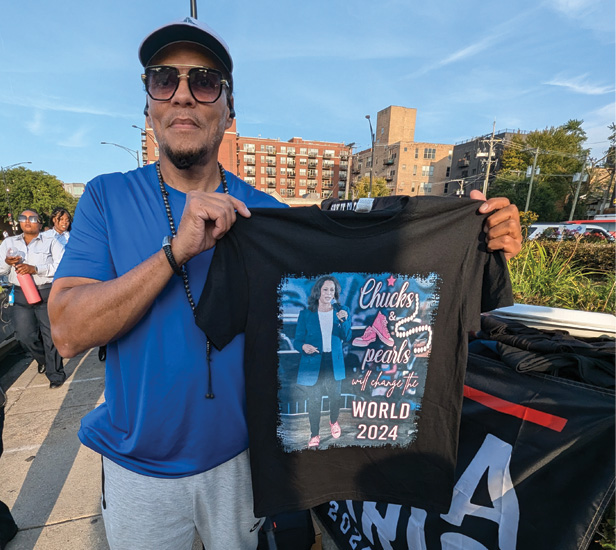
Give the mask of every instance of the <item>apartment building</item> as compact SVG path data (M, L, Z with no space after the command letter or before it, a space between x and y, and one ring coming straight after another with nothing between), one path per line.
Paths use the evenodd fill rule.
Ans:
M466 196L474 189L482 190L485 178L492 134L490 133L483 136L472 138L455 144L453 151L453 160L449 176L449 180L456 180L450 187L463 188ZM512 140L513 136L517 135L524 139L528 133L518 130L504 129L494 133L490 170L490 177L496 176L501 167L501 161L504 149Z
M343 143L304 140L298 136L286 141L268 138L240 136L237 132L235 119L231 128L225 132L219 151L218 159L224 167L254 187L267 193L276 193L284 199L308 197L312 199L325 199L343 193L349 176L349 166L351 149ZM146 127L142 132L142 152L144 165L154 162L158 159L158 147L151 129Z
M442 195L450 192L447 185L450 173L453 149L453 145L414 141L417 109L397 106L390 106L377 113L375 132L373 178L384 178L391 194L416 196L417 195ZM366 149L353 155L352 168L352 181L354 185L363 177L369 178L372 159L372 149Z

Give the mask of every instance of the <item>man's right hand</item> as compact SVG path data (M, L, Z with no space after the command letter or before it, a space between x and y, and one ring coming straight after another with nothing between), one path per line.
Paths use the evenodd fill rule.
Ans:
M5 261L8 265L15 266L21 262L22 258L19 256L5 256Z
M172 251L177 263L182 265L198 254L215 246L217 240L223 237L236 221L236 213L247 218L251 215L249 210L243 202L227 194L198 191L192 191L187 194L186 202L176 237L172 240Z

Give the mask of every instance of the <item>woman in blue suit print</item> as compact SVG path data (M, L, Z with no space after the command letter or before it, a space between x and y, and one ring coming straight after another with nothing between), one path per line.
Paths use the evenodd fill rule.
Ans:
M326 395L329 399L330 417L330 427L332 438L340 438L341 430L338 419L341 402L341 382L345 377L345 369L342 343L351 339L351 324L348 308L339 304L341 285L334 276L322 276L313 286L308 301L308 307L300 312L294 341L294 348L301 353L297 383L305 387L308 400L308 410L311 432L308 448L318 448L320 441L319 433L322 397Z

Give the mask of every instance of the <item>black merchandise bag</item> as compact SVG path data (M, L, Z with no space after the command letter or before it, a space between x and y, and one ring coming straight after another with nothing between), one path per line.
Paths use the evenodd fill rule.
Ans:
M456 475L457 481L448 513L439 515L416 508L375 502L332 501L315 508L315 512L341 549L436 550L581 550L587 548L606 507L614 493L615 476L614 391L543 373L522 373L498 360L471 354L468 361Z
M309 510L294 512L277 514L266 518L258 533L258 545L257 550L310 550L315 541L315 533L311 515Z

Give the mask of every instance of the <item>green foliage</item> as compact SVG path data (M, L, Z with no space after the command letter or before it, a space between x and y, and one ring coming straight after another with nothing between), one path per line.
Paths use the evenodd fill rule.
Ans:
M15 218L25 209L32 208L38 211L43 217L45 222L49 225L51 211L57 206L63 207L73 214L78 200L64 190L60 181L56 177L41 171L34 171L21 167L4 171L3 187L9 189L8 193L0 193L0 213L7 222L10 202L10 210Z
M371 197L390 196L390 191L384 178L374 178L373 181ZM368 197L370 177L363 177L355 184L353 192L354 192L354 198Z
M593 243L572 241L560 242L550 242L540 241L549 258L557 254L563 254L571 257L572 265L594 272L605 273L614 272L616 260L616 243Z
M520 136L514 136L510 145L505 148L502 159L500 171L489 189L489 197L505 196L521 210L525 208L530 179L526 177L526 168L533 165L535 150L539 150L536 166L540 168L540 174L534 176L529 209L537 213L539 221L555 221L568 218L577 184L572 181L573 174L580 172L587 152L582 146L587 137L582 127L583 121L569 120L565 125L530 132L524 139ZM585 211L584 201L580 199L576 208L580 215ZM579 192L582 197L586 191L587 183Z
M529 210L530 211L523 211L519 213L520 219L520 223L522 230L522 234L525 239L528 235L528 230L530 226L538 220L538 216L536 213Z
M616 510L614 499L612 499L612 503L608 508L600 525L595 534L598 538L594 541L600 545L598 546L604 550L616 550L616 536L615 532L616 526L615 520Z
M562 242L555 243L552 249L548 244L537 241L527 241L523 243L522 251L508 262L514 294L515 302L544 306L612 313L616 312L615 292L616 276L613 270L590 269L579 260L575 259L580 243L572 242L573 249ZM606 246L590 244L586 246Z

